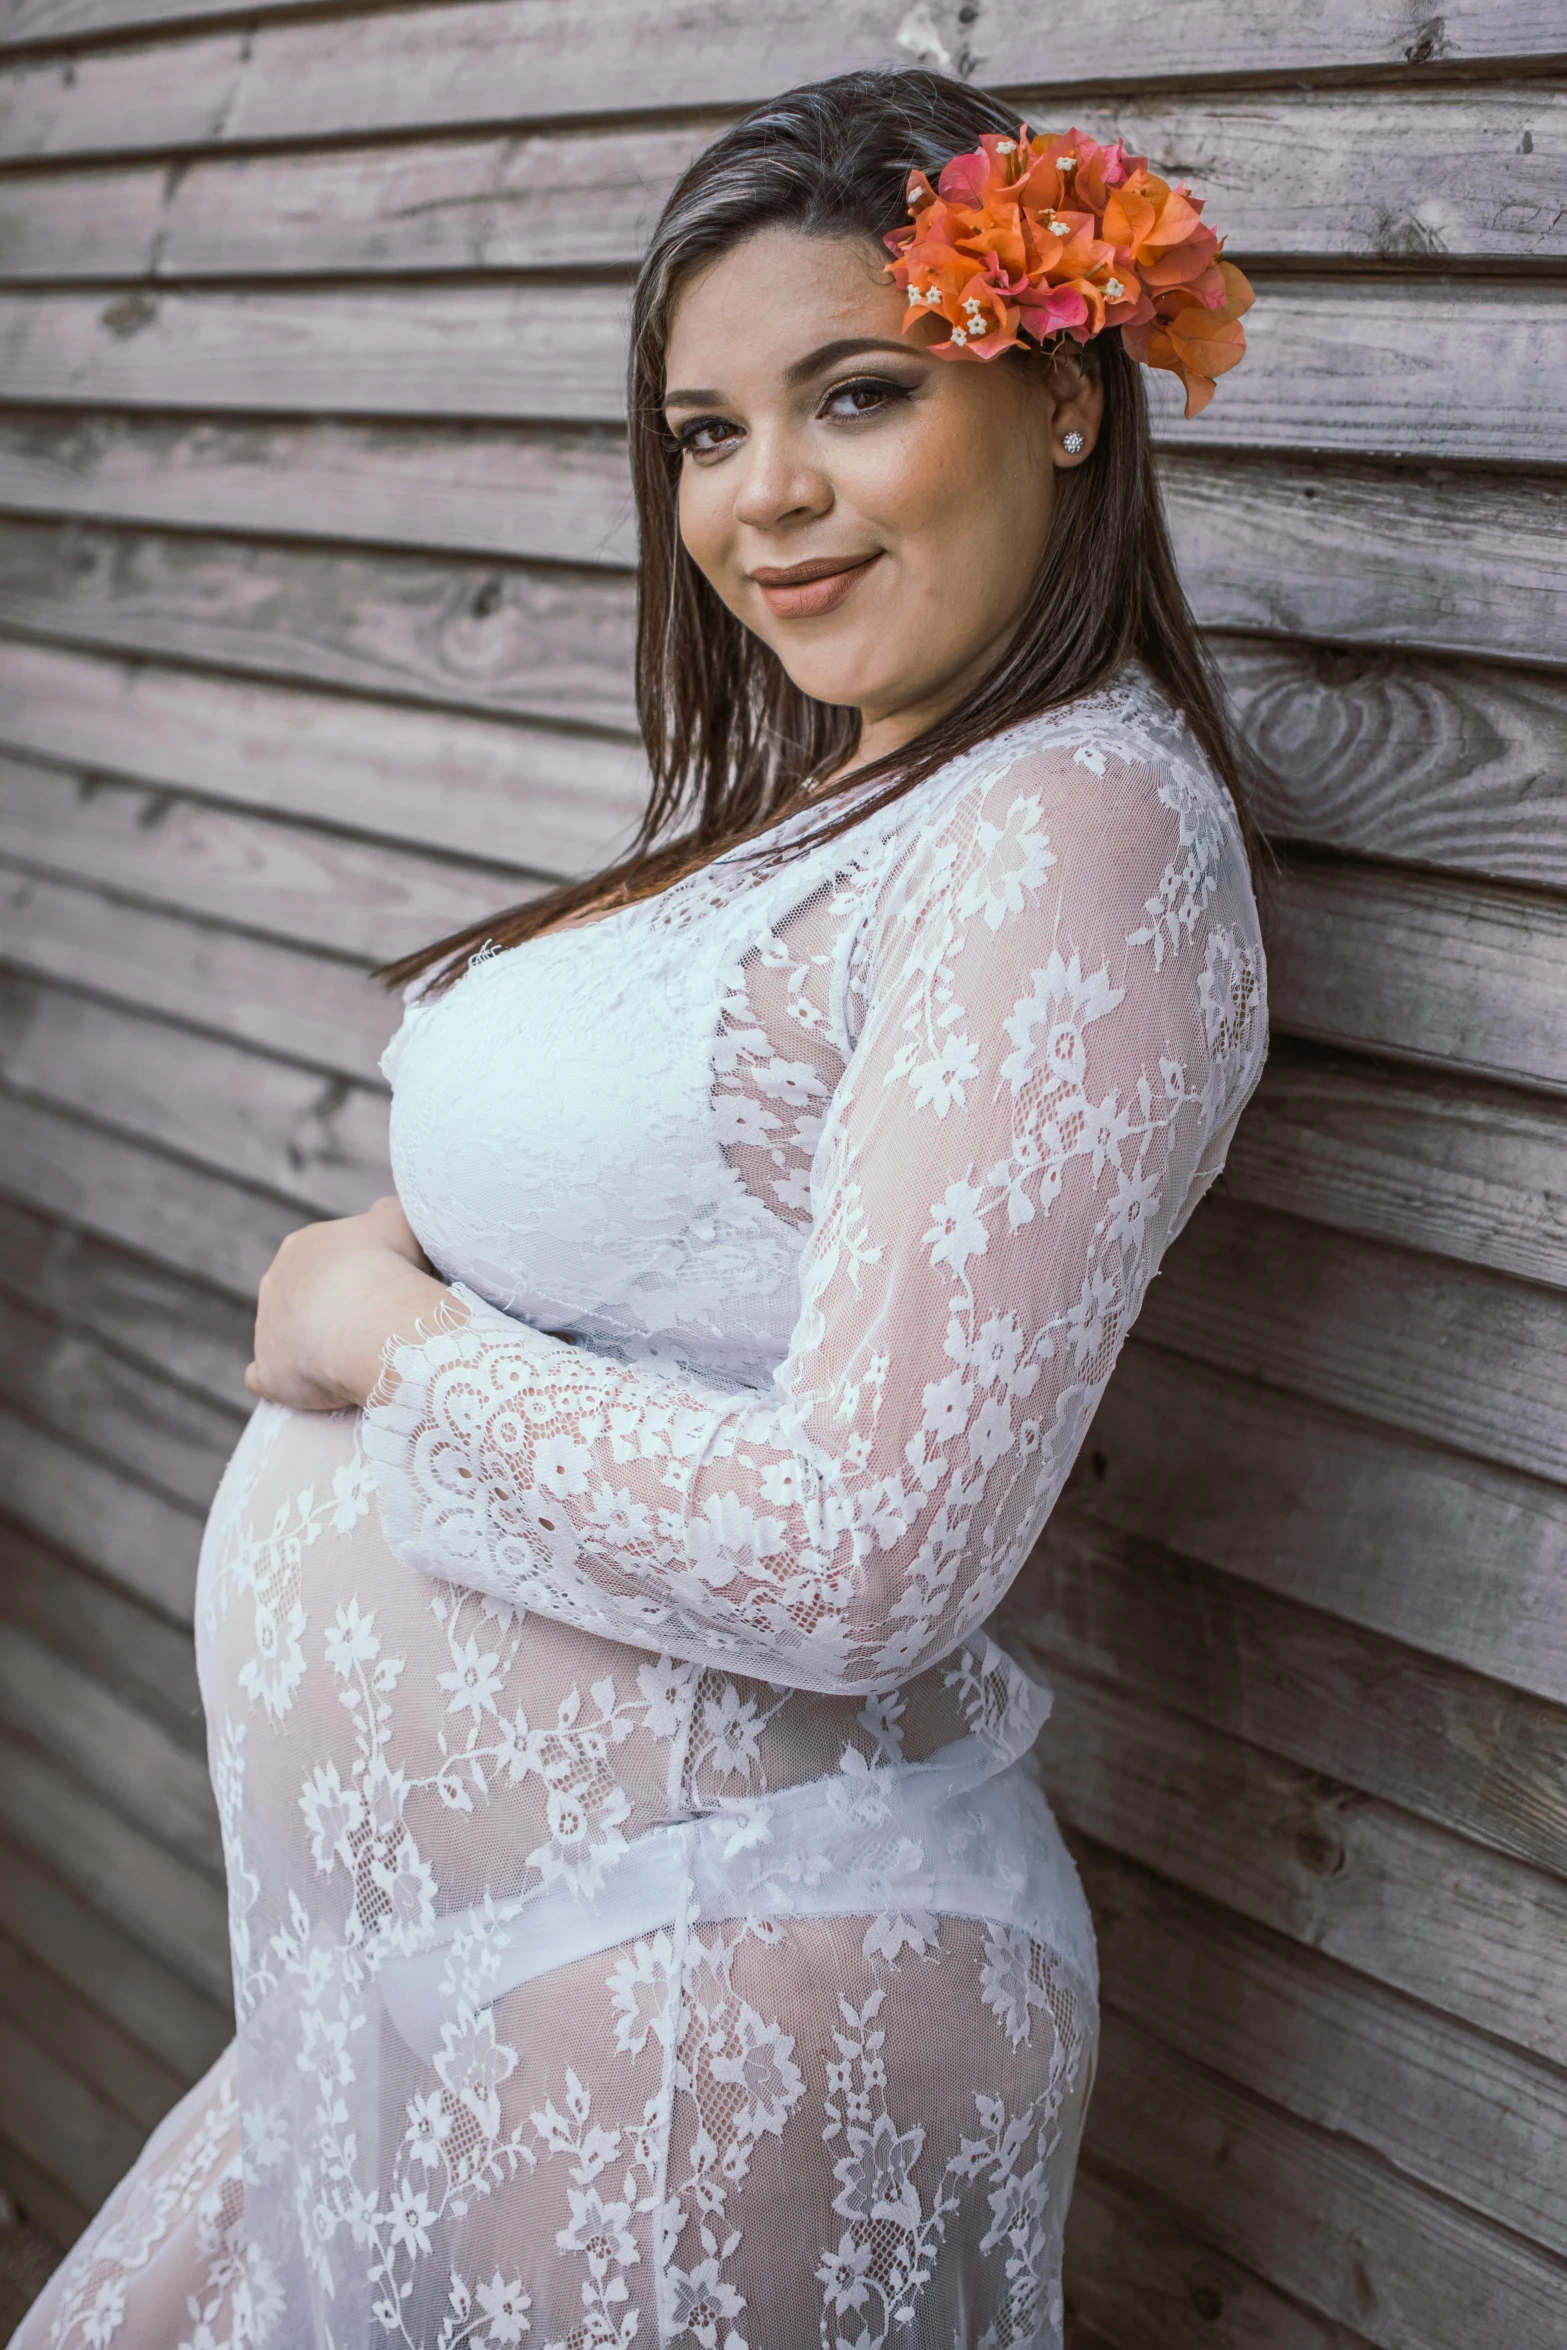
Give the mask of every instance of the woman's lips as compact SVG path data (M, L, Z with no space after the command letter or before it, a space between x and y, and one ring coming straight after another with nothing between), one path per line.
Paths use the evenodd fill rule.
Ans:
M749 575L773 614L781 618L819 617L837 609L880 557L879 551L861 558L823 559L787 568L765 567Z

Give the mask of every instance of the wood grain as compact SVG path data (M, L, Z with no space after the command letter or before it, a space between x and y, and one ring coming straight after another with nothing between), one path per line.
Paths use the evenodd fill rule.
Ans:
M1260 820L1278 837L1567 889L1567 698L1559 679L1458 661L1433 661L1334 647L1307 648L1222 637L1214 646L1242 730L1263 766L1255 801Z
M53 1761L0 1734L0 1829L44 1868L60 1871L73 1890L217 2007L226 2005L231 1991L226 1908L221 1886L136 1828Z
M119 651L139 652L392 698L421 700L484 712L635 732L637 720L630 684L634 613L630 582L589 571L545 571L390 553L345 553L177 536L0 520L0 628Z
M1085 1514L1427 1652L1559 1702L1567 1702L1567 1498L1556 1484L1509 1473L1418 1439L1158 1348L1134 1333L1106 1393L1067 1491Z
M243 1311L284 1236L309 1216L301 1207L44 1104L0 1090L0 1191L16 1202L154 1260L158 1265L201 1278L225 1292Z
M184 2083L195 2079L214 2061L233 2032L227 1992L221 2002L208 1998L170 1970L14 1844L0 1842L0 1926L138 2045L164 2061Z
M190 1623L204 1511L189 1510L93 1458L0 1406L0 1482L8 1515L47 1544L63 1548L112 1581L117 1582L186 1624Z
M13 969L95 991L368 1084L379 1085L378 1058L400 1016L400 1005L371 982L363 965L116 899L0 862L0 909L6 960Z
M1075 1507L1059 1504L1005 1607L1009 1631L1035 1653L1048 1674L1056 1663L1268 1750L1306 1769L1324 1773L1548 1872L1567 1879L1567 1709L1145 1542L1094 1523Z
M1148 2192L1086 2158L1079 2166L1067 2223L1065 2277L1068 2308L1078 2309L1117 2350L1363 2350L1364 2338L1279 2293L1260 2276L1199 2239Z
M240 1415L157 1378L73 1325L60 1326L0 1291L0 1402L176 1503L204 1512L242 1425Z
M150 786L120 783L92 772L59 768L0 752L0 854L9 866L56 879L100 884L148 903L312 948L327 944L344 956L378 963L536 892L540 887L507 870L410 850L203 802ZM398 1001L390 997L383 1018L395 1020Z
M1173 2209L1186 2225L1238 2261L1264 2270L1281 2289L1386 2350L1468 2350L1490 2338L1520 2350L1556 2350L1561 2302L1561 2271L1556 2261L1412 2184L1334 2134L1314 2130L1170 2052L1122 2016L1107 2036L1086 2140L1095 2155Z
M1224 1195L1535 1281L1567 1288L1567 1105L1545 1096L1482 1083L1471 1076L1369 1060L1280 1040L1237 1133L1224 1172Z
M638 258L654 218L682 169L720 126L709 119L699 127L647 125L199 158L180 176L148 164L10 173L0 184L0 278L41 281L298 277L627 266ZM1225 225L1236 258L1551 261L1567 249L1567 101L1550 85L1534 81L1424 90L1414 106L1377 90L1261 91L1076 103L1072 114L1096 138L1119 138L1170 176L1188 178Z
M1138 1328L1157 1345L1535 1476L1567 1483L1567 1300L1552 1290L1446 1261L1437 1280L1429 1257L1223 1198L1210 1198L1198 1211L1149 1296Z
M1567 2248L1567 2196L1553 2155L1567 2133L1567 2083L1561 2075L1429 2013L1285 1939L1227 1916L1100 1848L1080 1846L1076 1856L1096 1922L1105 2002L1181 2055L1380 2158L1397 2172L1559 2255Z
M0 2073L6 2081L6 2132L35 2163L90 2209L102 2201L139 2153L146 2130L64 2065L36 2034L0 2007Z
M468 716L357 702L341 697L0 639L0 741L12 749L241 806L548 874L593 870L628 837L647 793L640 753L623 744Z
M41 1543L14 1524L0 1523L0 1620L63 1656L80 1675L93 1679L193 1756L205 1757L205 1729L191 1634L123 1591L88 1573L79 1562Z
M146 2130L155 2126L188 2085L176 2072L133 2042L75 1992L69 1984L40 1965L19 1942L0 1932L0 2010L15 2029L78 2079L99 2091L121 2113Z
M319 1213L355 1213L387 1187L385 1096L370 1089L15 974L0 974L0 1075L12 1090L69 1110L275 1192Z
M12 70L0 109L0 154L52 156L231 145L752 103L774 91L859 63L925 63L1000 86L1167 88L1173 72L1168 13L1151 0L1127 0L1110 19L1087 14L1046 24L1028 0L992 0L980 20L964 17L960 0L803 0L785 14L762 16L745 0L701 0L673 24L662 0L479 0L395 11L368 41L354 15L298 23L219 0L202 17L241 17L243 27L77 53L69 79L52 57ZM1182 12L1178 73L1188 80L1378 69L1401 80L1495 61L1561 58L1562 28L1548 0L1457 0L1438 17L1421 18L1400 0L1327 0L1305 21L1282 22L1264 0L1220 7L1207 0ZM12 0L27 10L11 40L75 39L85 29L159 24L165 12L136 0L123 18L104 0ZM177 23L193 0L179 0L167 13Z
M0 293L0 370L14 402L131 405L338 415L617 422L624 413L623 288L577 283L475 283L234 290ZM1558 465L1567 460L1567 318L1549 288L1503 283L1454 289L1436 281L1342 283L1291 276L1263 280L1247 328L1251 354L1205 420L1182 422L1177 386L1149 385L1156 435L1168 444ZM1488 350L1484 375L1464 363L1476 343Z
M1083 1682L1057 1664L1051 1673L1057 1705L1037 1748L1047 1787L1064 1825L1233 1913L1316 1950L1462 2022L1559 2067L1567 2045L1567 2022L1551 1992L1567 1922L1567 1887L1562 1880L1481 1848L1346 1785L1158 1708L1101 1682Z
M1273 877L1266 896L1270 1007L1274 1026L1288 1034L1470 1070L1481 1076L1559 1093L1567 1089L1567 1025L1559 1016L1567 983L1567 906L1522 890L1451 881L1328 860L1301 860Z
M140 1255L109 1245L59 1220L58 1202L47 1217L0 1195L0 1290L67 1325L106 1341L119 1354L176 1383L247 1414L252 1406L241 1377L250 1351L252 1309L184 1275L174 1275Z

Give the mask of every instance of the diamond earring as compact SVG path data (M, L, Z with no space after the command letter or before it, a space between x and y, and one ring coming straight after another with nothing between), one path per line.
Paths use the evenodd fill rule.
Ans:
M1066 454L1075 456L1081 452L1085 445L1085 437L1080 431L1072 430L1063 435L1062 446Z

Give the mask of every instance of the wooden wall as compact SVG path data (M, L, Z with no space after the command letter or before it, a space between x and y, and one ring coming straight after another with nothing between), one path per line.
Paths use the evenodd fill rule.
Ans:
M636 804L620 318L641 224L692 147L743 102L847 63L923 57L1015 93L1036 120L1115 129L1200 184L1259 288L1251 361L1194 428L1161 411L1166 490L1189 583L1251 734L1272 760L1274 1058L1225 1180L1158 1285L1016 1610L1060 1689L1048 1765L1100 1918L1109 2020L1073 2239L1072 2298L1084 2336L1124 2350L1558 2350L1567 2336L1567 816L1567 301L1567 29L1558 0L1111 1L1083 10L1001 0L463 0L357 9L271 0L0 0L0 1505L7 1521L0 1676L0 2181L62 2238L76 2228L227 2029L221 1877L186 1632L202 1510L242 1415L248 1293L293 1221L357 1206L383 1182L385 1004L364 982L368 963L604 852Z

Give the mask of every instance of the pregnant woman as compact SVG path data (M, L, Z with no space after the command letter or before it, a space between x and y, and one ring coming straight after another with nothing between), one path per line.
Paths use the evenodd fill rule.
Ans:
M163 2126L20 2331L26 2349L636 2350L1016 2350L1061 2342L1060 2240L1096 2054L1091 1921L1029 1759L1049 1702L992 1621L1051 1508L1162 1253L1218 1170L1264 1054L1263 968L1232 754L1172 567L1152 479L1142 366L1179 374L1194 414L1241 351L1247 290L1190 199L1115 146L1030 132L980 91L912 72L800 89L727 130L687 172L655 233L635 294L630 433L642 535L638 680L654 791L636 851L614 868L409 958L407 1015L388 1053L397 1200L291 1238L262 1285L251 1386L263 1399L223 1479L200 1565L199 1654L228 1866L237 2041Z

